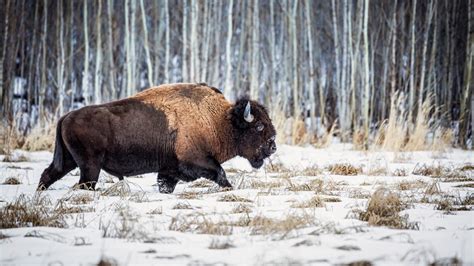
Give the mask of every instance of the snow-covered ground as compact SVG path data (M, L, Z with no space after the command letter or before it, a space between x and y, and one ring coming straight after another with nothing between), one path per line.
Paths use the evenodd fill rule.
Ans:
M97 264L101 259L121 265L210 264L252 265L257 264L334 264L367 261L381 265L424 264L449 258L456 258L467 264L474 264L474 212L436 210L436 200L445 199L462 200L473 196L473 170L462 171L466 178L457 182L446 182L442 179L412 174L413 169L423 166L441 166L453 169L474 164L474 152L454 149L444 152L410 152L356 151L348 144L333 144L330 148L320 149L280 145L277 153L272 159L273 172L268 161L265 169L252 170L247 161L239 157L224 164L229 179L234 186L234 191L222 191L213 184L199 180L192 183L180 183L173 194L167 195L158 193L155 173L126 179L129 190L123 189L122 195L112 196L106 189L114 185L108 175L102 171L98 191L92 192L70 189L79 180L77 168L41 195L50 199L52 208L59 202L69 207L76 207L76 213L66 215L67 226L63 228L45 227L26 227L0 230L0 265L29 265L33 264L84 265ZM33 197L42 170L51 162L52 154L48 152L17 152L26 154L28 162L0 163L0 208L14 201L22 194ZM408 207L399 214L408 216L408 221L417 225L415 229L394 229L382 226L371 226L359 219L354 209L364 210L371 194L380 187L384 187L399 194ZM327 167L337 163L347 163L362 168L362 172L354 176L331 174ZM297 208L296 205L316 196L331 200L322 207ZM2 184L9 177L17 177L22 184L16 185ZM318 190L309 184L319 184ZM223 201L226 194L230 201Z

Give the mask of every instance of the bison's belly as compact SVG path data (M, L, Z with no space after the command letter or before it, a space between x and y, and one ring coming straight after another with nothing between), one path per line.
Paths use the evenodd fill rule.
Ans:
M116 151L105 155L103 166L102 168L113 175L122 176L130 176L155 172L159 172L165 169L177 168L177 161L174 155L168 152L164 149L145 147L138 149L130 149L122 151Z

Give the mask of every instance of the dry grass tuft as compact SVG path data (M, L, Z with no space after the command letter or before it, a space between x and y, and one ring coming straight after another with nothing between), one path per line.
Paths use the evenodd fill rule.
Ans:
M369 225L380 226L387 226L392 228L403 229L407 229L414 228L417 226L408 223L408 216L400 216L399 212L406 208L406 204L402 202L398 195L386 189L382 188L374 192L369 201L366 210L359 212L359 219L363 221L367 221Z
M320 174L322 174L323 171L316 165L312 165L312 166L307 167L302 170L297 172L297 175L304 176L316 176Z
M233 248L235 247L231 241L230 240L226 240L212 239L212 240L208 248L211 249L217 249L221 250L226 249Z
M320 179L316 179L312 180L309 182L301 184L296 184L292 183L288 178L289 183L289 187L288 185L287 190L295 192L302 191L309 191L322 192L324 188L324 181Z
M460 171L474 171L474 165L472 164L467 164L463 166L457 169Z
M214 183L206 179L200 179L193 182L189 185L189 187L194 188L206 188L213 187L214 185Z
M193 209L193 208L189 203L185 202L179 202L174 206L173 205L172 209L179 210L189 209Z
M279 173L290 172L291 170L287 168L280 162L278 162L274 163L270 161L269 163L265 164L265 171L271 173Z
M5 162L17 163L20 162L27 162L31 160L24 154L22 153L18 153L14 152L12 153L6 154L2 161Z
M22 184L18 177L8 177L8 179L7 177L3 183L5 185L18 185Z
M161 206L158 207L153 209L146 213L148 214L155 215L159 215L163 214L163 210Z
M292 208L318 208L323 207L325 206L323 201L319 196L315 196L310 199L309 200L297 203L291 205Z
M250 200L236 195L234 194L226 194L222 196L216 201L225 202L254 202Z
M351 164L347 163L340 163L336 164L330 165L329 164L328 169L331 174L337 175L354 176L359 174L362 173L362 168L360 167L356 167Z
M244 204L240 203L233 208L231 212L232 213L236 214L237 213L248 213L252 212L252 207L250 205L246 204Z
M58 206L52 207L52 203L50 199L44 196L38 194L31 198L23 194L22 194L13 202L9 203L4 207L0 209L0 228L9 228L28 227L37 226L60 227L62 228L66 227L65 214Z
M113 196L126 197L131 194L131 189L129 183L124 179L114 184L101 193L102 196Z
M315 224L315 218L308 215L289 215L280 220L268 218L263 216L256 216L249 219L247 224L251 229L251 234L258 235L262 234L265 235L280 235L280 239L286 238L292 231L313 225Z
M402 180L396 184L396 188L403 191L417 189L424 188L428 185L427 184L425 181L419 180L411 181L413 180Z
M444 172L446 172L445 168L444 168L440 165L431 165L421 164L423 165L417 164L414 169L413 168L412 174L417 175L427 176L436 177L441 177Z
M406 176L408 175L406 169L402 168L397 168L397 170L396 168L392 174L394 176Z
M249 185L250 188L257 189L272 189L284 186L284 183L280 181L270 181L268 182L256 180L252 180Z
M337 202L341 202L341 199L336 197L323 197L322 200L324 202L330 202L332 203Z
M136 241L150 241L150 233L146 231L144 227L140 223L138 214L132 211L130 207L126 205L121 205L116 208L115 217L111 218L107 223L100 222L99 229L102 230L102 236L105 238L113 238L126 239Z
M93 194L85 192L83 192L81 193L75 194L65 200L72 204L79 205L83 204L87 204L95 200Z
M38 126L34 127L30 134L26 136L25 143L21 148L30 151L39 151L46 150L53 151L55 139L56 129L56 125L52 123L43 127Z
M179 197L177 198L189 200L193 199L197 199L200 198L201 194L197 192L193 191L184 191L176 196Z
M202 213L198 213L185 216L181 216L173 217L169 226L169 230L183 232L191 232L200 234L221 235L228 235L232 234L232 227L226 222L214 222L209 219Z

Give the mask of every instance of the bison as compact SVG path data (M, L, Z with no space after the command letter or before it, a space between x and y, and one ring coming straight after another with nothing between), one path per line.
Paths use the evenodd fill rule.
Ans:
M178 83L162 85L145 90L131 97L103 104L88 106L70 112L59 119L57 126L53 162L43 171L37 190L46 189L76 167L80 168L79 188L94 189L101 169L122 180L124 176L130 176L154 172L158 173L158 184L160 193L172 193L176 185L180 180L188 182L203 177L216 182L220 187L231 188L221 164L234 157L239 156L246 158L254 168L260 168L263 164L264 160L276 151L275 137L276 133L266 109L256 101L241 99L234 104L227 101L220 91L205 84Z

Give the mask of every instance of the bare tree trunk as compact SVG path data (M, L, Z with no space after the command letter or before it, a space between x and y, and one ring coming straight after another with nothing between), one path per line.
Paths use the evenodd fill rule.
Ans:
M129 19L130 15L129 6L129 0L125 0L124 4L125 18L125 31L124 40L125 44L126 70L126 95L127 97L131 95L132 91L132 77L133 73L132 72L131 59L130 34L130 24Z
M153 70L152 65L148 40L148 29L146 19L146 14L144 6L143 0L140 0L140 5L142 21L143 32L144 40L145 55L147 67L147 72L148 82L150 87L154 85L153 78Z
M229 100L234 101L234 95L232 92L232 49L231 51L232 35L233 31L232 26L233 28L232 21L233 15L232 10L233 4L233 0L228 1L227 23L227 29L226 52L226 64L225 87L225 95Z
M2 50L0 56L0 86L1 90L0 94L0 98L2 101L2 117L6 117L6 115L8 112L8 108L5 107L8 105L9 100L7 96L8 94L7 90L6 83L4 83L4 69L6 50L8 44L9 20L10 0L6 0L5 11L5 15L3 45Z
M198 1L192 1L191 4L191 39L190 44L191 48L190 52L190 59L191 65L190 74L190 78L192 82L199 82L198 79L199 76L197 67L198 61L198 52L199 52L197 39L198 9Z
M131 61L130 59L131 67L131 78L132 76L131 83L131 91L129 95L129 96L135 94L136 90L138 86L136 85L139 85L137 81L138 76L137 75L137 70L136 49L136 1L132 0L130 3L131 14L130 17L131 17L130 22L130 33L131 31L130 38L130 55Z
M58 101L57 112L56 117L61 116L64 112L64 107L65 85L64 69L65 63L65 55L64 32L64 23L63 16L64 18L63 9L63 2L59 1L57 4L58 10L57 14L57 18L59 26L59 33L58 31L59 39L59 46L57 60L57 77L58 97Z
M428 15L426 19L425 35L424 38L422 54L422 62L420 76L419 94L418 103L418 114L420 115L422 111L422 106L424 101L425 83L426 60L428 42L431 25L433 10L433 0L430 0L429 6L428 9Z
M368 27L369 5L369 0L364 0L364 22L363 28L364 28L363 32L364 44L364 86L365 90L364 97L364 137L364 143L365 149L368 149L369 125L370 124L369 117L369 109L370 87L370 79L369 72L370 74L369 63L369 50L368 31Z
M189 78L188 75L188 67L187 60L188 62L187 53L188 53L187 40L188 30L187 32L188 16L188 11L187 0L183 0L183 16L182 37L182 41L183 45L182 54L182 76L183 82L187 82Z
M408 124L410 129L413 122L414 117L415 105L414 107L415 101L415 47L416 41L415 37L416 25L416 8L417 0L414 0L412 4L412 8L411 31L411 38L410 61L410 66L409 89L409 109Z
M255 0L253 1L252 32L252 56L251 60L250 83L250 95L251 99L258 100L259 94L259 26L260 28L259 21L259 0Z
M310 115L310 121L311 119L310 127L310 131L312 135L316 133L315 119L316 115L315 84L314 79L316 71L314 67L312 34L312 30L311 13L310 15L311 7L311 0L306 0L305 3L306 10L305 14L306 30L308 42L309 70L309 93Z
M39 123L40 127L44 126L45 122L45 117L46 115L44 107L45 94L47 85L46 73L47 73L46 63L47 49L47 40L48 8L48 1L44 0L43 18L43 22L42 51L42 63L41 80L41 84L39 92L39 103L38 101L39 109Z
M102 66L102 35L101 31L102 5L102 1L99 1L98 4L96 22L96 60L95 64L94 85L94 103L97 104L101 102L102 101L101 88L101 80L102 70L101 72Z
M393 16L392 21L392 25L391 29L392 33L391 44L392 44L391 49L391 75L390 73L391 79L391 88L390 97L392 97L395 92L396 88L396 57L397 35L397 8L398 0L395 0L394 3Z
M107 41L108 49L107 54L109 67L108 65L109 73L108 72L109 77L108 79L109 83L109 96L115 97L119 97L120 96L116 94L112 94L117 90L115 83L115 67L113 51L113 28L112 24L113 22L112 13L112 9L114 0L108 0L107 3L108 30Z
M468 137L469 129L469 119L471 115L471 140L473 140L474 130L474 119L473 108L474 102L472 98L472 80L473 72L474 50L474 0L469 0L468 23L468 31L466 53L467 58L465 63L464 76L464 83L462 91L461 101L460 120L460 143L462 148L467 148ZM474 141L471 144L471 149L474 147Z
M169 1L165 0L165 8L164 6L165 12L164 16L165 24L165 57L164 78L164 82L169 84L170 80L169 66L170 60L170 34L171 28L170 30L169 5Z

